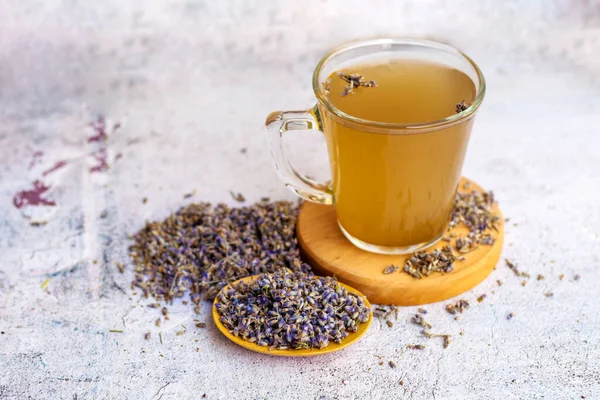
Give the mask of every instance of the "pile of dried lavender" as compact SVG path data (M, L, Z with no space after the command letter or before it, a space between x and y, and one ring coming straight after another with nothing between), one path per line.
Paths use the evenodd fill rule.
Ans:
M455 248L460 253L466 253L476 248L478 244L489 245L493 245L494 239L490 234L485 232L489 229L497 231L496 224L500 218L496 215L493 215L491 211L495 200L492 192L473 190L469 192L462 192L458 191L455 198L455 203L451 217L451 221L449 225L449 230L462 223L470 230L468 236L458 238L455 242ZM463 187L468 190L468 183Z
M349 292L332 277L315 277L311 274L296 272L281 271L275 273L262 275L250 283L239 283L219 294L215 305L224 325L234 335L248 341L274 349L324 348L331 342L340 343L351 332L355 332L360 324L369 320L370 311L361 297Z
M456 260L464 260L464 257L457 257L454 253L453 249L459 254L464 254L476 249L478 245L493 245L495 240L488 230L498 231L496 224L500 218L491 211L495 201L492 192L473 190L467 192L457 191L448 231L460 224L464 224L469 230L469 235L459 237L451 232L444 240L451 243L454 237L454 248L449 245L441 249L437 249L427 252L423 251L416 253L406 261L401 271L419 279L434 272L448 273L452 271ZM395 266L391 265L382 270L384 274L390 274L399 269ZM463 187L466 191L470 185L467 181Z
M192 303L197 305L202 298L213 299L221 288L231 282L243 277L287 268L293 271L310 271L310 267L300 259L295 230L298 207L289 202L270 202L264 201L247 207L233 208L220 204L214 207L207 203L193 204L183 208L162 221L147 223L145 227L133 236L134 243L130 248L130 254L135 265L135 278L131 286L140 288L146 297L152 296L158 300L168 302L174 298L181 297L189 290Z
M429 252L417 252L405 262L403 269L404 272L416 278L422 278L423 276L427 276L433 272L443 272L448 273L453 270L453 264L457 258L454 254L450 246L446 246L441 249L435 249Z

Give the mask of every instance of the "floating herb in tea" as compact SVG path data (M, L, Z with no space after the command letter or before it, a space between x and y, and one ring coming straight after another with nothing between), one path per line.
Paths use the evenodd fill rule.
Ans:
M469 106L470 108L470 104L466 102L464 100L459 103L457 103L456 108L456 113L459 113L465 111Z
M348 84L344 89L341 95L346 96L353 93L354 89L360 87L377 87L376 81L371 80L367 82L362 75L358 74L347 74L342 72L338 72L338 76Z
M322 90L325 96L329 95L330 91L330 85L331 81L329 78L322 83Z
M280 271L269 274L263 274L252 282L242 282L235 284L219 294L215 306L220 316L220 320L230 333L247 341L274 349L324 348L331 342L340 343L351 332L356 332L360 324L368 321L371 312L366 306L362 297L349 292L332 277L315 277L311 274Z

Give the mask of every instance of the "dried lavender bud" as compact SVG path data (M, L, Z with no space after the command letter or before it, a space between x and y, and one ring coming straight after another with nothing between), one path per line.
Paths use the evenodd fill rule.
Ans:
M480 304L487 296L486 294L483 294L477 298L477 300Z
M348 83L341 95L346 97L348 94L352 94L354 89L360 87L377 87L376 82L372 80L366 81L362 75L358 74L346 74L342 72L338 72L338 76L343 80Z
M484 245L493 245L495 240L490 234L485 232L489 229L497 231L496 224L500 218L492 214L491 210L495 201L494 197L492 192L482 192L475 190L468 192L457 192L455 198L455 202L449 226L450 229L460 224L464 224L469 230L468 236L458 238L455 242L455 247L458 252L463 254L475 250L479 244ZM463 188L468 189L466 183Z
M545 295L544 296L547 298L553 297L555 295L551 292L547 292L543 294Z
M514 318L514 314L512 312L507 315L507 320L512 320L510 319Z
M464 111L471 105L463 100L463 101L459 102L461 103L456 104L456 113L459 113Z
M263 274L250 283L242 282L234 285L218 295L215 306L220 316L220 320L230 333L247 341L274 349L324 348L331 342L339 343L352 332L356 332L360 324L368 321L371 312L366 306L362 297L350 293L332 277L315 277L311 274L281 271L270 274Z
M198 322L200 323L196 323L196 327L201 328L206 328L207 324L206 323Z
M149 331L147 332L146 332L144 336L145 340L150 340L151 336L151 332Z
M463 299L459 299L455 304L447 304L445 308L446 311L451 314L461 313L470 307L469 302Z
M237 194L232 191L230 191L230 193L233 199L238 202L245 202L245 198L242 193L237 193Z
M116 262L115 265L120 273L124 273L125 271L125 266L121 263Z
M448 347L451 342L451 336L449 335L444 335L442 336L444 340L443 343L443 347L446 348Z
M429 323L424 320L421 315L417 314L416 314L412 317L411 322L413 323L420 326L424 327L428 329L431 329L432 327Z
M376 307L375 306L373 313L375 317L382 319L386 319L393 313L395 314L395 318L397 321L398 317L398 307L393 305L381 305Z
M414 349L421 350L425 349L425 346L421 344L410 344L406 346L408 347L406 348L410 349Z
M393 328L393 322L389 320L386 321L387 326L391 328L392 326Z
M209 300L213 299L222 287L242 277L268 272L273 272L284 268L294 271L310 272L310 267L301 260L295 229L298 207L290 202L261 202L248 207L232 208L222 203L214 207L207 203L191 204L171 215L163 221L147 223L145 227L133 236L134 243L130 248L130 255L135 265L135 276L132 286L141 289L146 297L151 296L162 302L169 302L188 293L193 307L199 313L198 303L204 298Z
M414 254L410 258L406 260L403 269L404 272L418 279L429 275L433 272L451 272L453 269L453 263L457 260L450 246L446 246L441 249L435 249L429 252L418 252Z
M393 265L389 265L383 270L383 274L390 274L396 272L399 268L399 266Z
M443 348L447 348L451 342L451 335L447 334L434 334L429 332L425 330L424 329L421 333L428 338L432 338L439 337L443 338Z
M537 277L538 282L540 280L546 279L545 278L545 276L540 274L538 274Z
M195 189L194 191L184 194L183 198L186 199L188 199L195 195L196 191Z
M573 281L578 281L580 279L580 275L579 274L575 274L573 278L575 280Z
M427 310L426 310L422 308L419 308L417 309L418 313L423 314L427 314Z
M521 276L529 278L527 277L531 276L529 274L525 272L521 272L518 268L514 263L507 259L505 259L506 264L513 272L516 276L521 277Z
M396 368L396 363L395 365L394 361L390 360L388 363L391 368Z
M329 95L330 91L330 85L331 81L328 79L322 83L322 90L325 96Z

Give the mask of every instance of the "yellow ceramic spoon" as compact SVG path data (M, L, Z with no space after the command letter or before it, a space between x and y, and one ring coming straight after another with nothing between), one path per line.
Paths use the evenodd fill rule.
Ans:
M367 331L372 321L372 312L370 313L368 321L359 325L356 332L349 333L347 337L339 344L330 342L329 345L321 349L317 348L299 349L286 349L282 350L278 349L269 350L269 346L260 346L256 344L235 336L224 326L220 320L220 316L215 305L218 303L218 295L214 301L212 309L213 319L218 329L230 340L236 344L252 351L274 356L300 357L313 356L334 352L342 349L358 341ZM346 288L348 292L353 293L363 298L364 303L370 311L371 306L365 296L357 290L340 282L338 283ZM249 277L243 278L223 288L221 292L228 289L232 285L242 282L249 282L257 279L259 275L255 275Z

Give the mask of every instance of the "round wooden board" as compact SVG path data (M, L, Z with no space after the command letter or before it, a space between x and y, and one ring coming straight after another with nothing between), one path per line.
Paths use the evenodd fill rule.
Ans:
M335 207L306 202L301 207L297 225L297 232L303 257L312 266L315 273L319 275L335 275L339 281L354 287L367 296L370 302L378 304L390 304L406 306L433 303L451 298L471 289L484 280L495 267L500 257L504 234L504 222L499 208L496 203L491 212L500 217L497 224L498 232L491 233L496 239L493 245L481 245L476 249L464 255L465 260L455 262L453 272L445 274L434 273L422 279L416 279L401 271L390 274L383 274L383 269L391 264L403 266L405 261L411 255L383 255L364 251L351 244L342 233L337 223ZM462 177L458 191L483 190L477 184ZM462 224L449 231L463 237L469 232ZM447 241L442 240L426 251L447 246ZM463 187L468 181L471 187L467 190Z

